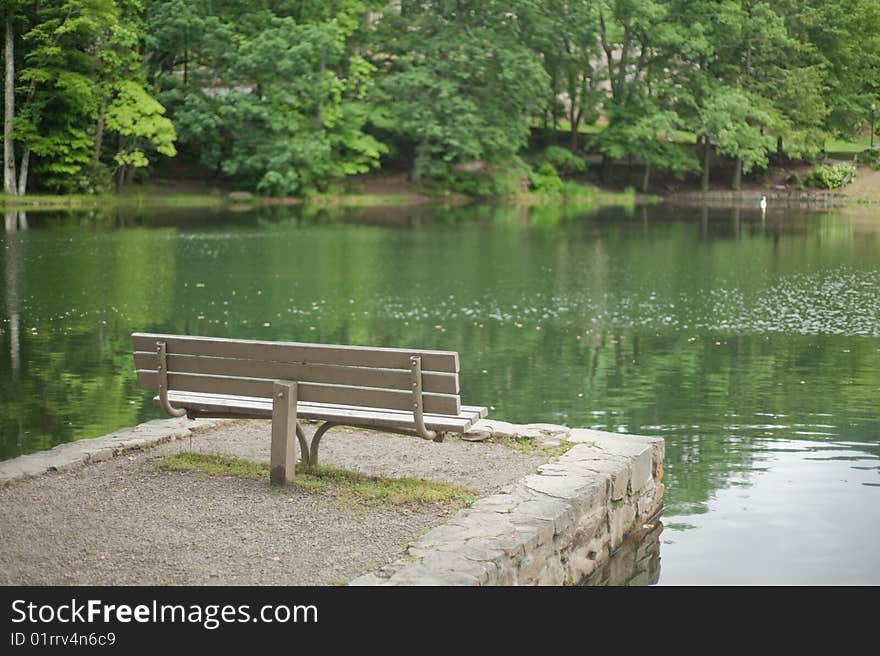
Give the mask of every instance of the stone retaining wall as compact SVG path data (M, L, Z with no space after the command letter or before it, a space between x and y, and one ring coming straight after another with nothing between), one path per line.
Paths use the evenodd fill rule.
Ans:
M626 536L635 537L653 529L653 520L662 508L664 443L662 439L563 427L549 424L516 425L484 419L462 438L474 441L493 438L525 438L550 447L566 441L575 443L566 453L513 485L509 491L480 499L410 545L403 558L352 581L350 585L555 585L579 583L603 565L624 543ZM98 438L77 441L0 463L0 486L53 471L61 471L108 459L125 452L185 438L227 420L189 420L183 418L152 421ZM636 559L647 558L636 549Z
M676 192L664 196L664 202L675 205L722 207L738 207L758 209L761 196L766 196L769 207L792 207L815 208L838 207L849 204L853 199L840 191L784 189L770 189L766 190L723 191L721 190Z
M128 451L145 448L173 440L188 438L196 431L207 429L227 420L191 420L184 417L172 419L159 419L150 421L103 436L91 439L85 439L58 445L50 449L0 462L0 488L14 481L41 475L51 471L63 471L94 462L104 461Z
M583 429L566 429L564 439L577 443L566 454L518 482L510 491L481 499L409 546L404 558L354 580L350 585L557 585L578 583L606 562L629 534L641 531L662 509L664 440ZM499 427L484 421L478 429L491 433ZM548 436L554 432L543 425L535 430ZM505 432L520 433L508 427Z

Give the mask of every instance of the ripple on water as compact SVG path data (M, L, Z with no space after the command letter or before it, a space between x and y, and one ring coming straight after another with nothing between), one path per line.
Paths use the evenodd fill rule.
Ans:
M352 317L439 324L456 321L472 323L493 322L519 328L533 328L544 323L570 326L579 330L592 327L638 328L668 331L734 332L742 334L792 334L809 335L880 336L880 271L856 271L843 267L807 274L791 274L777 279L765 289L714 288L706 290L702 302L694 302L693 297L663 297L655 290L628 289L625 293L595 295L584 291L565 294L544 294L532 291L522 296L504 290L490 289L464 303L449 294L432 298L429 292L420 303L407 296L392 294L377 294L360 302L356 308L341 305L333 308L323 307L323 300L300 296L284 309L287 314L305 316L318 312L327 320Z

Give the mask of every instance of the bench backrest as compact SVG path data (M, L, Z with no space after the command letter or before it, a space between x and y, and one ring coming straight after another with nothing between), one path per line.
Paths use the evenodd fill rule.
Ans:
M231 339L208 337L142 333L133 333L132 338L138 385L148 389L158 389L159 383L157 343L165 343L168 390L252 397L272 398L274 380L297 381L297 401L413 411L411 356L421 357L423 411L432 414L458 415L460 411L459 382L459 358L456 352Z

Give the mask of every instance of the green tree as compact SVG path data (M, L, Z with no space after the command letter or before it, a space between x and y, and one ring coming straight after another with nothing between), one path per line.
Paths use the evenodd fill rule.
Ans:
M177 154L174 144L176 137L174 126L165 116L165 108L156 100L138 83L131 81L124 81L116 87L114 96L106 110L106 129L118 135L118 149L114 156L117 173L117 188L120 188L135 169L145 167L150 163L143 149L149 147L166 156L172 157Z
M743 172L768 166L768 154L776 141L767 135L792 136L791 143L805 150L809 140L795 123L806 115L805 111L785 105L785 94L779 91L783 83L793 84L798 78L797 60L792 55L798 45L788 34L783 17L765 0L726 0L716 1L677 2L675 9L676 20L690 25L693 31L701 35L700 48L694 52L693 67L683 71L686 93L682 94L682 112L687 124L697 133L702 149L703 168L702 183L704 191L709 185L712 152L731 158L734 163L731 188L739 189Z
M121 144L134 133L144 136L159 134L173 141L173 129L168 122L157 128L155 114L161 114L143 83L144 78L136 48L140 33L140 3L136 0L65 0L57 2L34 2L22 4L20 15L22 63L16 74L17 110L13 124L16 147L21 154L18 193L26 192L32 155L42 185L50 188L73 191L94 190L102 186L99 171L107 107L116 106L116 120L108 130L112 134L117 126L125 125L126 134L117 133ZM144 109L121 121L120 108L131 99L135 86L141 89L136 101L144 104ZM160 153L173 155L173 147L156 143ZM153 125L137 125L141 119Z
M803 45L802 57L806 65L817 69L816 77L823 73L820 90L828 110L822 124L826 131L851 137L863 126L870 113L870 104L880 99L880 4L873 0L776 0L775 4L785 16L791 35ZM810 80L799 85L801 92L810 92L817 82Z
M15 31L21 20L21 12L23 3L11 1L4 3L0 12L4 25L4 46L3 50L4 68L3 84L4 94L3 176L4 180L4 193L12 195L17 194L16 181L16 165L13 131L13 124L15 117Z
M649 98L642 98L643 102L638 104L631 102L617 110L612 121L601 137L603 152L612 158L635 157L644 164L644 172L641 185L642 190L648 192L652 170L669 170L680 176L689 171L698 170L698 164L692 150L685 145L674 141L672 137L674 131L681 121L677 113L668 109L663 109ZM623 112L631 112L630 116L619 116Z
M719 154L733 158L735 162L734 177L732 183L734 189L739 189L742 172L747 173L755 167L767 167L767 153L771 144L768 138L762 135L761 129L773 121L770 112L761 109L761 100L750 93L734 88L722 86L708 96L700 109L698 126L707 144L711 144Z
M646 166L643 187L647 186L652 168L668 169L680 174L694 167L694 159L687 149L670 140L672 131L685 121L680 115L685 76L694 68L693 62L707 48L700 26L679 19L675 4L656 0L605 0L598 3L599 41L603 58L599 72L604 78L607 91L602 104L609 127L599 136L599 146L604 156L603 177L608 176L613 158L625 155L635 156Z
M414 147L413 179L426 177L439 178L449 174L454 165L476 160L492 164L511 160L528 141L530 119L547 97L549 79L535 53L524 44L523 27L517 13L523 3L515 2L448 0L425 2L403 0L399 13L388 11L378 23L374 61L382 75L379 84L383 93L380 125L409 141Z
M533 5L523 3L522 21L525 25L529 44L539 54L550 80L547 108L542 112L545 129L548 119L552 118L553 128L557 128L559 116L564 115L569 124L569 147L574 153L579 147L579 129L582 124L593 123L597 118L601 93L597 86L599 79L596 68L599 49L598 44L597 3L592 0L551 0Z
M154 3L149 25L158 24L150 42L157 54L153 76L163 89L160 97L168 103L181 140L206 168L230 177L236 186L273 194L310 194L323 191L346 176L375 168L385 147L364 129L371 116L370 98L374 69L364 58L349 51L346 44L361 23L345 13L325 21L320 4L313 7L281 2L275 11L242 9L227 16L207 6L189 7L184 15L190 17L197 8L206 13L164 25L164 18L179 4L174 0L169 3ZM362 2L341 3L354 14L363 10ZM286 13L295 13L302 23Z

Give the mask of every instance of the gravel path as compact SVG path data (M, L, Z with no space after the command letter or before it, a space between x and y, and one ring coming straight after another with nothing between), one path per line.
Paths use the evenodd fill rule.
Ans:
M191 472L163 472L154 467L157 457L191 448L187 439L65 472L37 477L0 489L0 584L215 585L313 585L342 583L400 557L407 543L446 519L451 509L444 505L411 507L341 503L330 492L309 492L297 488L273 489L261 481ZM454 438L440 444L413 438L336 427L322 439L321 463L386 476L410 476L462 484L484 495L498 491L533 471L547 456L513 450L498 444L465 442ZM231 422L195 435L191 450L233 455L268 462L270 431L269 421Z

